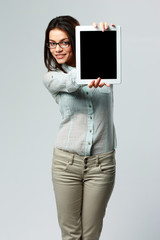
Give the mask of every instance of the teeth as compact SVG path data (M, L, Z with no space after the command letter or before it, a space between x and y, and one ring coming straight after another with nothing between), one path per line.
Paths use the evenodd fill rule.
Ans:
M59 58L64 57L64 55L58 55L55 57L58 57L56 58L61 57Z

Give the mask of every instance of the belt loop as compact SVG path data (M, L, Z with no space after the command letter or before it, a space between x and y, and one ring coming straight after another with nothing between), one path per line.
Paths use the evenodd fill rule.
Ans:
M68 163L71 165L73 164L74 158L74 154L72 154L71 159L72 160Z
M99 165L99 155L97 155L96 158L96 167L100 166Z

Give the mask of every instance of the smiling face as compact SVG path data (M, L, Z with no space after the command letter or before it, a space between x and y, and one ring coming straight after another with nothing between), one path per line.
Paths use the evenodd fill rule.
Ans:
M72 51L71 45L70 44L67 48L63 48L61 47L57 44L55 49L50 48L50 51L52 55L56 60L58 63L59 64L63 64L65 63L69 65L74 67L75 66L75 62L74 57ZM49 42L58 43L63 42L61 41L69 42L69 40L68 36L66 32L58 28L54 28L56 29L52 29L49 33Z

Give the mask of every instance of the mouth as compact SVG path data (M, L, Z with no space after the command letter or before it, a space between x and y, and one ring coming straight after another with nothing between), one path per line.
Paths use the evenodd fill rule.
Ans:
M59 59L63 59L65 56L65 54L59 54L55 56L57 57L55 58Z

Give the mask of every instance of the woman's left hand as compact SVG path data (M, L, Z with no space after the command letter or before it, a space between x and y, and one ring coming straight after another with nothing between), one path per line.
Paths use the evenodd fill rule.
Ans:
M101 87L105 86L110 87L110 84L107 84L103 82L101 82L101 78L100 77L96 80L91 81L88 85L90 88L93 87L98 88L96 87ZM102 31L103 32L108 29L109 29L109 26L107 22L100 22L100 23L99 25ZM93 25L93 27L97 28L98 27L96 22L94 22ZM113 24L109 25L112 27L115 27L115 25Z
M100 21L99 26L102 31L103 33L104 31L109 29L109 26L107 22L101 22ZM96 22L94 22L93 25L93 27L98 28L98 26ZM115 27L115 24L111 23L110 25L111 27Z

